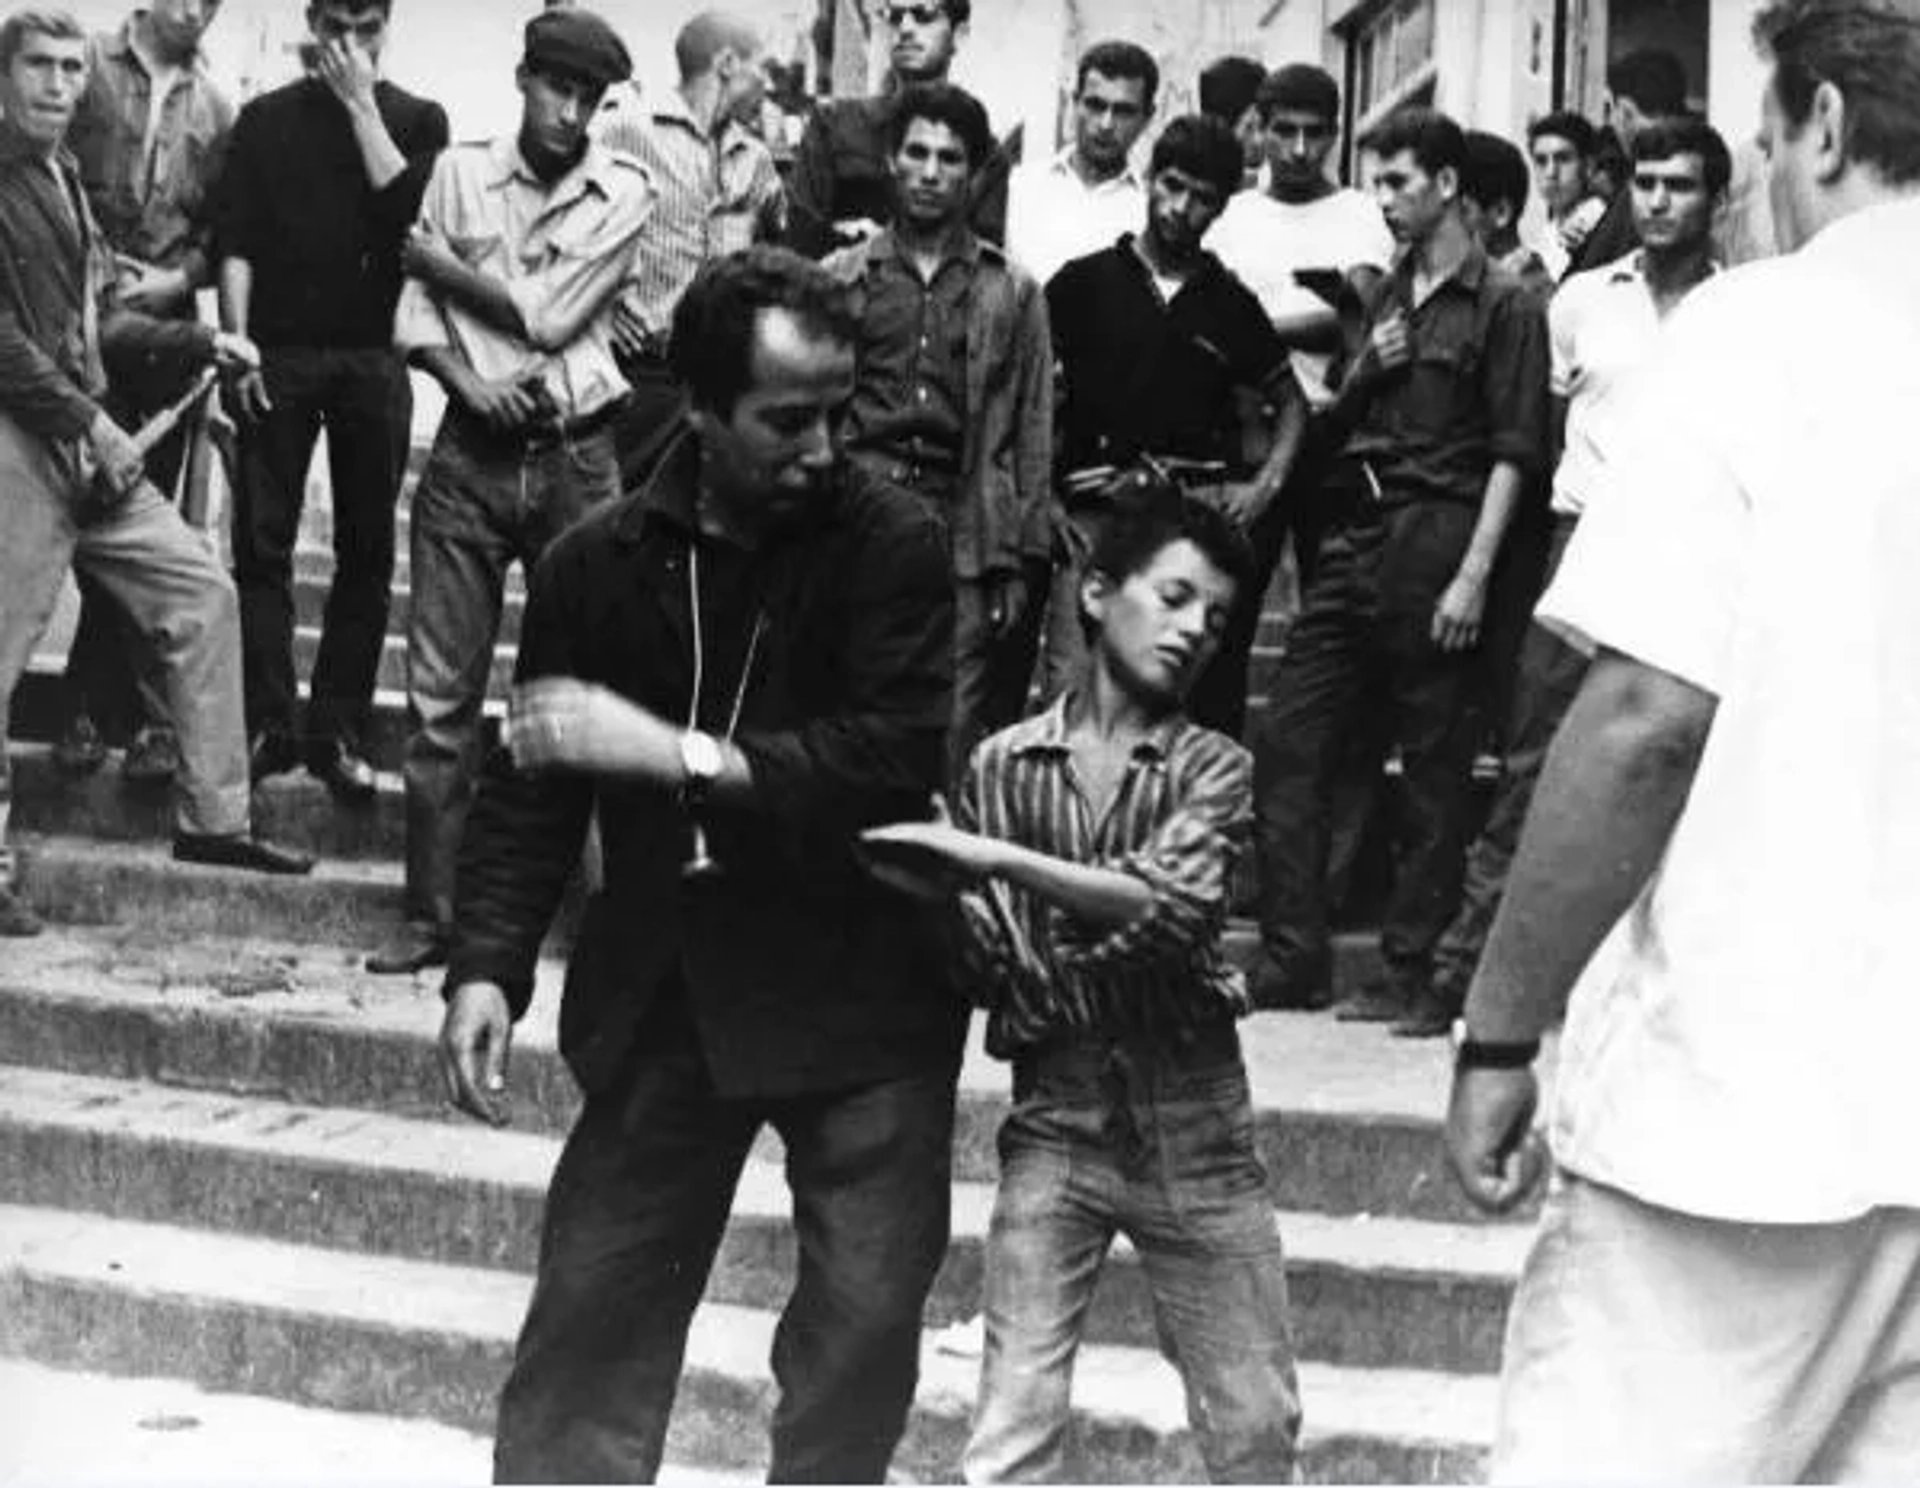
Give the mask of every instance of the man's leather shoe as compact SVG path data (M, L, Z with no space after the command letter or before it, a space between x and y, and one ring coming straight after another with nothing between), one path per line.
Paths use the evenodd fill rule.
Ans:
M1388 983L1375 983L1336 1004L1334 1008L1335 1019L1342 1022L1393 1023L1404 1017L1410 1010L1409 999Z
M300 752L294 740L284 733L264 732L252 740L250 759L250 778L256 784L273 776L287 773L297 768L301 762Z
M1320 1011L1332 1006L1334 998L1330 983L1324 976L1316 978L1304 975L1283 966L1262 950L1248 974L1248 984L1251 1003L1256 1010Z
M124 783L139 787L157 787L170 785L174 781L182 762L177 736L171 728L159 725L149 725L141 729L127 749L122 763L121 776Z
M377 794L377 775L372 765L352 746L344 742L333 742L310 749L306 760L309 772L324 784L337 800L358 804L373 802Z
M1428 992L1416 997L1404 1016L1394 1023L1390 1031L1395 1037L1409 1039L1425 1039L1443 1037L1449 1033L1459 1010L1455 1001L1437 992Z
M39 935L44 928L44 924L36 913L12 891L0 887L0 937L13 938L25 938Z
M376 975L408 975L446 964L449 958L447 934L438 927L424 922L409 922L395 937L366 958L366 970Z
M75 715L53 748L52 757L57 770L68 777L77 778L93 774L101 768L107 758L107 745L90 715L83 712Z
M238 869L276 875L296 876L310 873L315 864L312 856L243 834L182 834L176 835L173 844L173 857L180 862Z

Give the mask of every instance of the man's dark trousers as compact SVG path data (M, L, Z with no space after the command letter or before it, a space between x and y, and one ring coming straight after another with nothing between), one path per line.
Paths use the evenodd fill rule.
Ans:
M1442 652L1431 639L1434 608L1457 572L1478 517L1468 504L1432 499L1370 504L1364 487L1344 465L1330 483L1329 496L1347 514L1329 527L1275 682L1273 701L1260 723L1255 780L1261 935L1266 951L1287 974L1307 984L1325 984L1331 959L1327 879L1332 789L1349 745L1374 710L1384 710L1382 742L1401 746L1404 807L1393 888L1382 922L1382 950L1390 975L1411 993L1430 976L1433 950L1456 909L1472 812L1471 767L1481 735L1483 672L1477 651Z
M780 1396L773 1422L770 1482L883 1483L916 1390L922 1308L946 1252L956 1072L951 1067L846 1090L772 1098L732 1098L715 1091L683 993L664 986L638 1037L631 1076L590 1097L562 1155L549 1192L536 1288L501 1404L495 1450L497 1482L640 1482L656 1477L692 1320L725 1229L737 1181L761 1124L772 1124L784 1143L798 1257L796 1285L774 1335L772 1365Z
M297 737L292 568L308 471L319 432L325 426L332 487L334 574L325 609L321 642L311 675L305 734L310 752L365 733L387 622L395 549L395 510L410 443L412 390L403 361L388 348L275 348L262 353L271 411L243 430L233 525L234 575L241 599L248 733Z

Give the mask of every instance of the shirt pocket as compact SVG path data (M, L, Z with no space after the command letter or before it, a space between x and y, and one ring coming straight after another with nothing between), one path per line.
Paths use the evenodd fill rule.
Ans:
M1401 407L1406 426L1437 435L1457 432L1464 423L1473 421L1480 370L1481 349L1470 333L1470 327L1440 326L1418 334L1411 357L1408 394Z

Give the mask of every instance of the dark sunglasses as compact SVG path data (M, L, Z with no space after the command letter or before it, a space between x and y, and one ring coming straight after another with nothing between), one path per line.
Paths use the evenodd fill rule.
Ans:
M890 6L885 9L884 16L888 25L895 28L910 22L922 25L929 25L943 18L945 12L942 4L920 4L916 5Z

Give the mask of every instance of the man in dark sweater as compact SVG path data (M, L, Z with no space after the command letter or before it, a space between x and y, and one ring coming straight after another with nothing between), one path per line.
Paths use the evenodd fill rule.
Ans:
M776 1337L773 1482L882 1483L915 1392L921 1309L947 1247L954 1092L965 1024L927 906L869 879L853 849L862 828L928 813L951 707L953 596L944 523L924 502L866 476L837 451L838 413L854 392L857 326L847 292L790 250L755 247L705 267L677 304L669 353L692 410L636 490L585 518L550 547L531 578L508 744L484 776L461 846L441 1062L460 1106L498 1122L512 1019L527 1012L538 950L597 813L605 846L605 888L589 910L569 966L559 1039L587 1099L550 1188L537 1287L501 1405L494 1466L499 1481L648 1482L657 1469L690 1328L743 1166L763 1123L780 1132L799 1225L799 1277Z
M236 123L217 214L222 324L260 344L265 365L238 385L242 472L234 502L233 551L245 645L247 717L256 779L295 768L303 756L295 715L292 564L309 464L319 432L326 427L332 484L335 570L306 714L304 757L310 769L344 799L371 799L375 779L361 747L384 637L394 554L394 511L409 444L412 401L406 368L390 339L401 280L400 246L417 212L432 161L449 139L445 111L377 77L391 0L318 0L308 10L310 75L250 102Z

